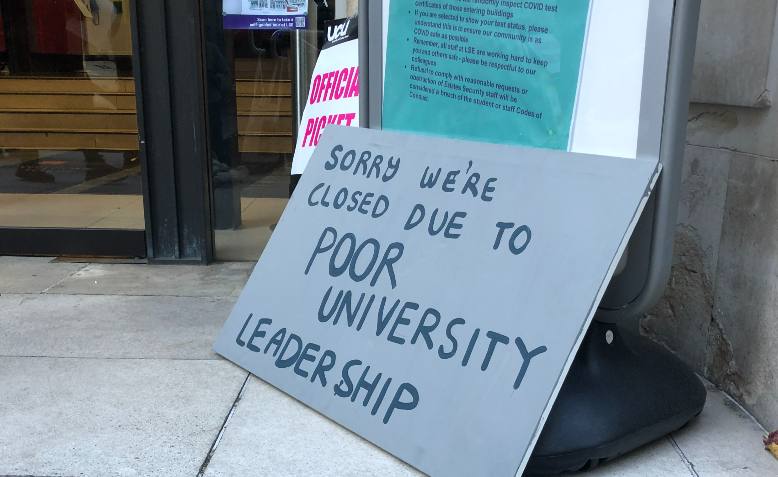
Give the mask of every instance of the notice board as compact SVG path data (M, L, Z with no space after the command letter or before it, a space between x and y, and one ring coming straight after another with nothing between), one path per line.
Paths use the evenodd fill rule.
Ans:
M652 123L661 125L673 0L603 0L519 2L483 2L475 0L443 0L412 2L382 0L384 68L383 128L499 143L524 145L625 158L658 156L659 131L652 130ZM570 85L575 77L577 83L572 95Z
M430 0L410 3L397 1L391 3L387 58L383 128L435 133L446 136L500 143L509 143L563 150L569 146L590 8L590 0L530 2L509 2L517 6L502 6L496 2Z
M523 470L554 400L657 177L660 167L655 161L633 160L468 142L390 132L328 126L280 222L215 344L215 351L420 470L435 476L514 476Z

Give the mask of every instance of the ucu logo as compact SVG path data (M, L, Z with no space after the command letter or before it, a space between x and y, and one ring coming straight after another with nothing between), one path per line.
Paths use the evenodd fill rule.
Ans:
M328 42L333 42L338 41L344 38L348 35L348 28L351 20L349 20L339 25L328 26L327 37Z

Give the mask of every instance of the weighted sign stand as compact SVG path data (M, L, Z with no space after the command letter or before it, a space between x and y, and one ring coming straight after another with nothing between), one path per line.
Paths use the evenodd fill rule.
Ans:
M627 256L626 268L611 283L595 322L591 328L551 413L528 467L530 473L545 474L590 468L659 438L682 427L702 411L706 397L705 388L691 370L675 356L633 330L616 325L628 320L633 324L660 298L668 278L672 261L672 248L685 143L690 83L700 4L700 0L677 0L675 4L670 50L660 157L664 167L662 179L634 235Z
M680 428L701 412L705 402L706 391L694 373L676 357L637 333L637 321L661 296L669 277L685 141L691 72L696 39L700 0L650 0L652 15L648 24L637 155L658 157L663 167L662 177L638 225L620 267L600 305L596 320L591 327L557 399L527 468L527 474L550 474L586 469L635 449ZM378 2L360 0L361 119L363 127L382 128L382 109L385 11Z

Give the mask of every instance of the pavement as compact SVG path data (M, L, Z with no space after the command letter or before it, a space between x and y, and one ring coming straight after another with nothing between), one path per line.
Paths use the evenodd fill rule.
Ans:
M210 348L251 270L253 263L221 263L206 267L134 264L68 263L45 258L0 257L0 476L339 476L412 476L420 473L216 355ZM589 477L624 476L778 476L778 463L760 444L765 430L730 398L709 385L708 403L702 415L682 430L637 451L581 475Z

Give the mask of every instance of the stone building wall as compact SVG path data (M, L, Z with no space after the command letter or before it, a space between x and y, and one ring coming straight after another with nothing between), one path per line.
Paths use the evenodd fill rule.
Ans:
M734 396L768 428L778 428L778 110L773 105L778 84L778 48L775 40L776 0L703 0L691 109L689 116L686 155L672 276L665 296L642 323L644 331L676 352L702 374Z

